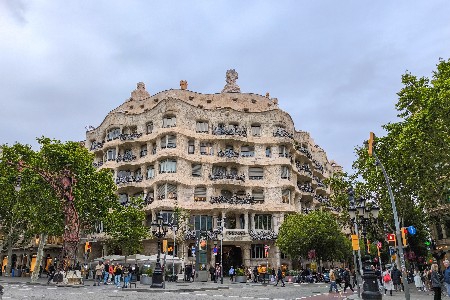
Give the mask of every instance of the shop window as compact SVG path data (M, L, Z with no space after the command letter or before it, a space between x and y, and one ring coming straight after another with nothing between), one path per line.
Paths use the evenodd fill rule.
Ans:
M260 259L265 258L264 251L264 245L262 244L254 244L252 245L251 246L251 258L254 259Z

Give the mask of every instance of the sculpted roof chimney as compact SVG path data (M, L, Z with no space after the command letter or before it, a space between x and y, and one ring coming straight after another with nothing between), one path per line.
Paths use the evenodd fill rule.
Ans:
M238 80L238 73L234 70L236 69L231 69L226 71L226 84L223 90L222 89L222 93L240 93L240 88L236 83L237 78Z

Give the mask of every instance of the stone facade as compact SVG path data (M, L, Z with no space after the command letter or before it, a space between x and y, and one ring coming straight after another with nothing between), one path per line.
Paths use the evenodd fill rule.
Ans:
M86 146L95 154L95 167L111 169L117 184L120 201L125 205L131 196L140 196L145 200L149 224L161 211L168 219L176 206L190 212L192 229L209 230L217 228L220 219L226 218L223 238L224 266L240 264L250 266L268 262L272 266L289 263L274 245L279 226L287 214L321 208L332 209L328 204L329 188L323 184L323 180L342 168L333 161L329 161L324 150L315 144L309 133L295 130L294 123L289 114L278 108L278 99L249 93L241 93L236 81L238 72L230 69L227 73L227 82L222 92L217 94L201 94L187 90L187 81L180 81L181 89L164 91L150 96L143 83L139 83L127 101L109 113L99 127L86 132ZM176 253L187 262L192 261L190 250L194 243L194 237L186 235ZM156 241L144 241L144 254L156 254ZM271 246L267 259L261 251L265 244ZM208 263L214 263L215 257L208 251ZM168 233L169 244L173 234ZM208 247L213 245L211 240Z

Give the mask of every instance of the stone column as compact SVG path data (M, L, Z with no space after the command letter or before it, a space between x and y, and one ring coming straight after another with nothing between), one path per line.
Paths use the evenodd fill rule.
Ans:
M151 211L152 215L152 221L155 221L156 219L156 212L154 209Z
M441 223L440 227L441 225L441 227L443 238L443 239L447 239L447 236L446 227L445 223Z
M244 228L246 233L249 233L249 214L247 210L244 215Z
M255 213L251 213L251 221L250 219L251 223L251 230L255 230L255 220L254 222L255 218Z
M108 254L108 248L105 242L102 246L102 257L105 256L109 255Z
M275 257L276 263L276 267L280 267L281 265L281 254L279 249L275 244L271 247L274 247Z
M244 244L242 247L242 252L243 250L242 256L243 254L243 265L248 268L251 264L251 254L250 256L251 246L248 244Z
M212 223L213 229L214 229L218 227L218 214L219 213L215 212L213 214L213 225Z

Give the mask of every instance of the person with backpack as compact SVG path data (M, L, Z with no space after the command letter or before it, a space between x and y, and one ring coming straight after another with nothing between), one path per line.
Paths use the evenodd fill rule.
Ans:
M345 294L345 292L347 287L351 289L352 292L354 292L353 288L350 282L351 278L350 277L350 270L348 267L344 270L343 275L344 284L344 288L343 290Z
M382 274L383 281L385 293L385 296L388 290L390 292L390 296L392 296L392 292L394 288L393 286L393 282L391 276L391 271L385 268L383 273Z

